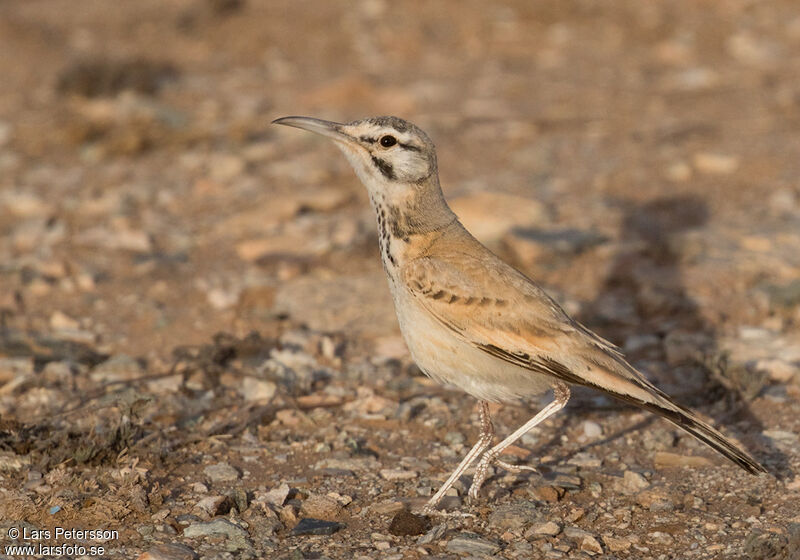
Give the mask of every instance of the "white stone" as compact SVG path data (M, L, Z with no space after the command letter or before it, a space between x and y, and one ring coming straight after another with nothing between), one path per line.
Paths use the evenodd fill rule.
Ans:
M623 476L623 484L626 490L630 492L637 492L650 486L650 483L640 474L634 471L626 470Z
M526 536L528 535L543 536L555 536L559 534L561 530L561 527L553 521L549 521L535 524L526 532Z
M603 549L600 543L592 536L585 536L581 543L581 550L586 552L590 554L603 554Z
M270 381L257 378L250 376L245 376L242 381L240 392L246 401L269 401L275 395L277 388L276 384Z
M97 226L83 231L75 236L75 242L82 245L100 247L108 249L112 249L127 250L135 252L149 252L152 248L152 242L148 233L140 230L126 229L121 229L117 231L113 231L101 226Z
M219 288L213 288L207 292L206 296L207 300L212 307L218 310L223 310L232 307L238 303L240 295L239 290L226 290Z
M415 471L406 470L398 469L382 469L380 472L381 477L389 481L410 480L417 478L420 475Z
M224 496L207 496L196 503L195 507L205 512L210 515L216 515L227 498Z
M222 462L212 465L210 465L204 468L203 472L206 477L213 482L231 482L237 480L240 476L238 471L227 463Z
M80 328L80 323L62 312L57 310L50 315L50 326L54 329L76 329Z
M281 508L283 505L290 491L290 487L285 483L281 483L280 485L263 494L263 499L276 507Z
M721 175L730 174L737 170L739 165L739 160L736 156L714 153L701 152L694 155L693 162L695 169L702 173L716 175Z
M596 438L602 435L603 431L601 425L595 422L587 420L583 424L583 430L586 437L592 439Z
M765 371L768 375L770 380L782 383L788 382L797 375L800 370L796 365L777 358L765 358L757 361L755 365L756 370Z

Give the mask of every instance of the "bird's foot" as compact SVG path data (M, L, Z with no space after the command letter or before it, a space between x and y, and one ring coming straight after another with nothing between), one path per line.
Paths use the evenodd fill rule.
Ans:
M429 509L427 505L420 511L419 515L426 516L446 518L476 518L477 516L471 513L458 511L449 511L441 510L430 508Z
M496 465L510 472L515 473L519 473L524 471L533 473L540 474L539 470L533 466L525 465L516 465L505 462L498 459L495 462Z
M488 477L492 466L496 465L513 473L519 473L524 471L540 473L535 467L524 465L514 465L501 460L490 450L483 455L476 468L472 483L469 490L468 494L470 501L477 501L480 490L483 484Z

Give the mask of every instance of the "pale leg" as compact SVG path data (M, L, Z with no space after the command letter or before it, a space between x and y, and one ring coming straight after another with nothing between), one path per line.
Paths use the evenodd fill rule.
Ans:
M476 458L488 448L492 441L495 432L489 414L488 403L485 401L480 401L479 415L480 419L480 432L478 440L461 462L442 486L431 498L422 509L422 513L427 515L432 513L444 495Z
M521 468L498 461L500 453L534 427L563 408L569 399L570 395L570 389L566 384L560 383L554 387L554 400L545 407L534 417L505 439L484 454L475 470L473 481L468 493L470 500L476 500L481 487L487 477L492 464L497 464L510 470L520 470ZM534 470L530 466L525 469Z

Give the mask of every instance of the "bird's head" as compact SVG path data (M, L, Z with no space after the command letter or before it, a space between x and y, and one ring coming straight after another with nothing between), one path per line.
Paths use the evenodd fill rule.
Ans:
M272 123L295 127L311 131L332 139L346 156L362 181L370 192L379 192L384 195L399 194L403 191L436 179L437 164L434 145L426 133L414 125L399 118L390 116L374 117L343 124L306 117L292 116L278 119Z

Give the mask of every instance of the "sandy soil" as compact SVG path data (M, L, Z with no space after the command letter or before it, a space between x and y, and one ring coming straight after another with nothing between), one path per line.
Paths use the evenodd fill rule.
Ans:
M0 543L74 547L50 556L157 559L228 558L800 558L800 157L800 6L795 2L455 2L178 0L125 2L38 0L0 3ZM342 121L389 113L417 122L435 139L445 193L467 226L494 251L540 282L573 314L618 345L656 384L742 441L771 473L750 477L662 420L580 389L566 411L524 437L507 458L539 465L541 475L495 473L477 505L465 503L471 474L461 479L443 505L470 516L419 518L404 513L425 503L478 434L475 401L459 391L432 385L413 365L401 340L378 257L376 229L363 189L339 153L319 138L268 124L291 113ZM499 433L513 431L543 404L493 409ZM55 534L56 528L118 531L97 537ZM25 557L26 552L4 548L0 557Z

